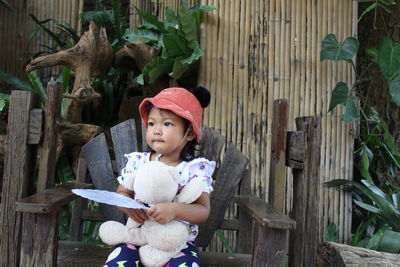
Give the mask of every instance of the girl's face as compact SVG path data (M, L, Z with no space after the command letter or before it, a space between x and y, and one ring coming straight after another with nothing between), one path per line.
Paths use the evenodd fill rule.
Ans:
M188 141L194 140L195 136L190 129L189 132L185 137L186 132L183 119L171 111L165 110L160 109L153 107L149 113L147 129L146 136L146 140L149 146L158 154L162 154L163 157L180 158L181 151Z

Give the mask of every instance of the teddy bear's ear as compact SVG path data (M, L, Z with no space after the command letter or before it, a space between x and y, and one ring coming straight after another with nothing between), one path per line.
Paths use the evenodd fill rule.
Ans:
M124 186L126 189L134 191L134 182L136 178L136 173L131 173L127 175L126 176L124 180Z

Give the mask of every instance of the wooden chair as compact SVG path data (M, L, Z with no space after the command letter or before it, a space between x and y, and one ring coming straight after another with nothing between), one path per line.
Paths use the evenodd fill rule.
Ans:
M288 230L295 228L295 221L283 214L275 211L273 207L257 197L251 196L250 183L250 168L248 158L229 142L225 147L225 138L210 128L204 127L200 146L199 155L217 162L217 168L214 174L214 190L211 194L211 213L207 222L200 226L200 232L196 242L199 247L207 247L217 228L224 229L231 229L237 231L237 253L222 253L200 252L202 266L285 266L287 259L288 243ZM90 188L91 185L76 181L76 182L45 190L44 192L25 198L17 202L16 210L24 213L20 266L102 266L111 248L77 241L57 241L58 215L60 207L77 197L69 190L73 188ZM116 190L115 176L105 134L100 134L82 148L86 163L95 188L112 191ZM125 165L124 154L137 150L136 132L134 120L129 120L112 127L111 132L117 172ZM102 205L103 219L110 220L125 221L124 215L112 206ZM239 206L238 219L232 220L224 220L224 214L233 198ZM74 220L71 236L79 237L79 230L83 220ZM74 209L74 216L80 216L80 209ZM74 206L78 208L82 200L78 199ZM86 218L96 218L91 214L86 213ZM32 233L41 240L33 240Z

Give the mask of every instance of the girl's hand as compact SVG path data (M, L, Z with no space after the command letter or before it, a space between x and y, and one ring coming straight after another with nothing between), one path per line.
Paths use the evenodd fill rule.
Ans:
M175 213L174 204L172 203L160 203L153 206L145 212L148 214L146 215L153 218L159 223L164 224L169 222L175 218Z
M121 211L127 214L130 218L136 222L141 224L145 222L144 221L148 219L148 217L143 209L137 209L122 207L118 207Z

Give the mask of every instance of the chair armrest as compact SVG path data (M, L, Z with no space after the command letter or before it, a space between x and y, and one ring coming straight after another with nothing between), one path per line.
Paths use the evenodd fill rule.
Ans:
M263 200L255 196L249 195L242 195L238 196L235 196L234 200L241 209L247 213L254 219L262 226L277 229L286 229L288 230L296 228L296 221L292 219L288 216L280 212L276 211L274 207Z
M40 214L44 214L52 212L58 209L62 206L73 200L78 196L72 193L71 189L80 188L84 189L93 188L93 185L74 181L68 182L56 187L44 190L44 191L22 199L16 202L16 211L20 212L24 212Z

